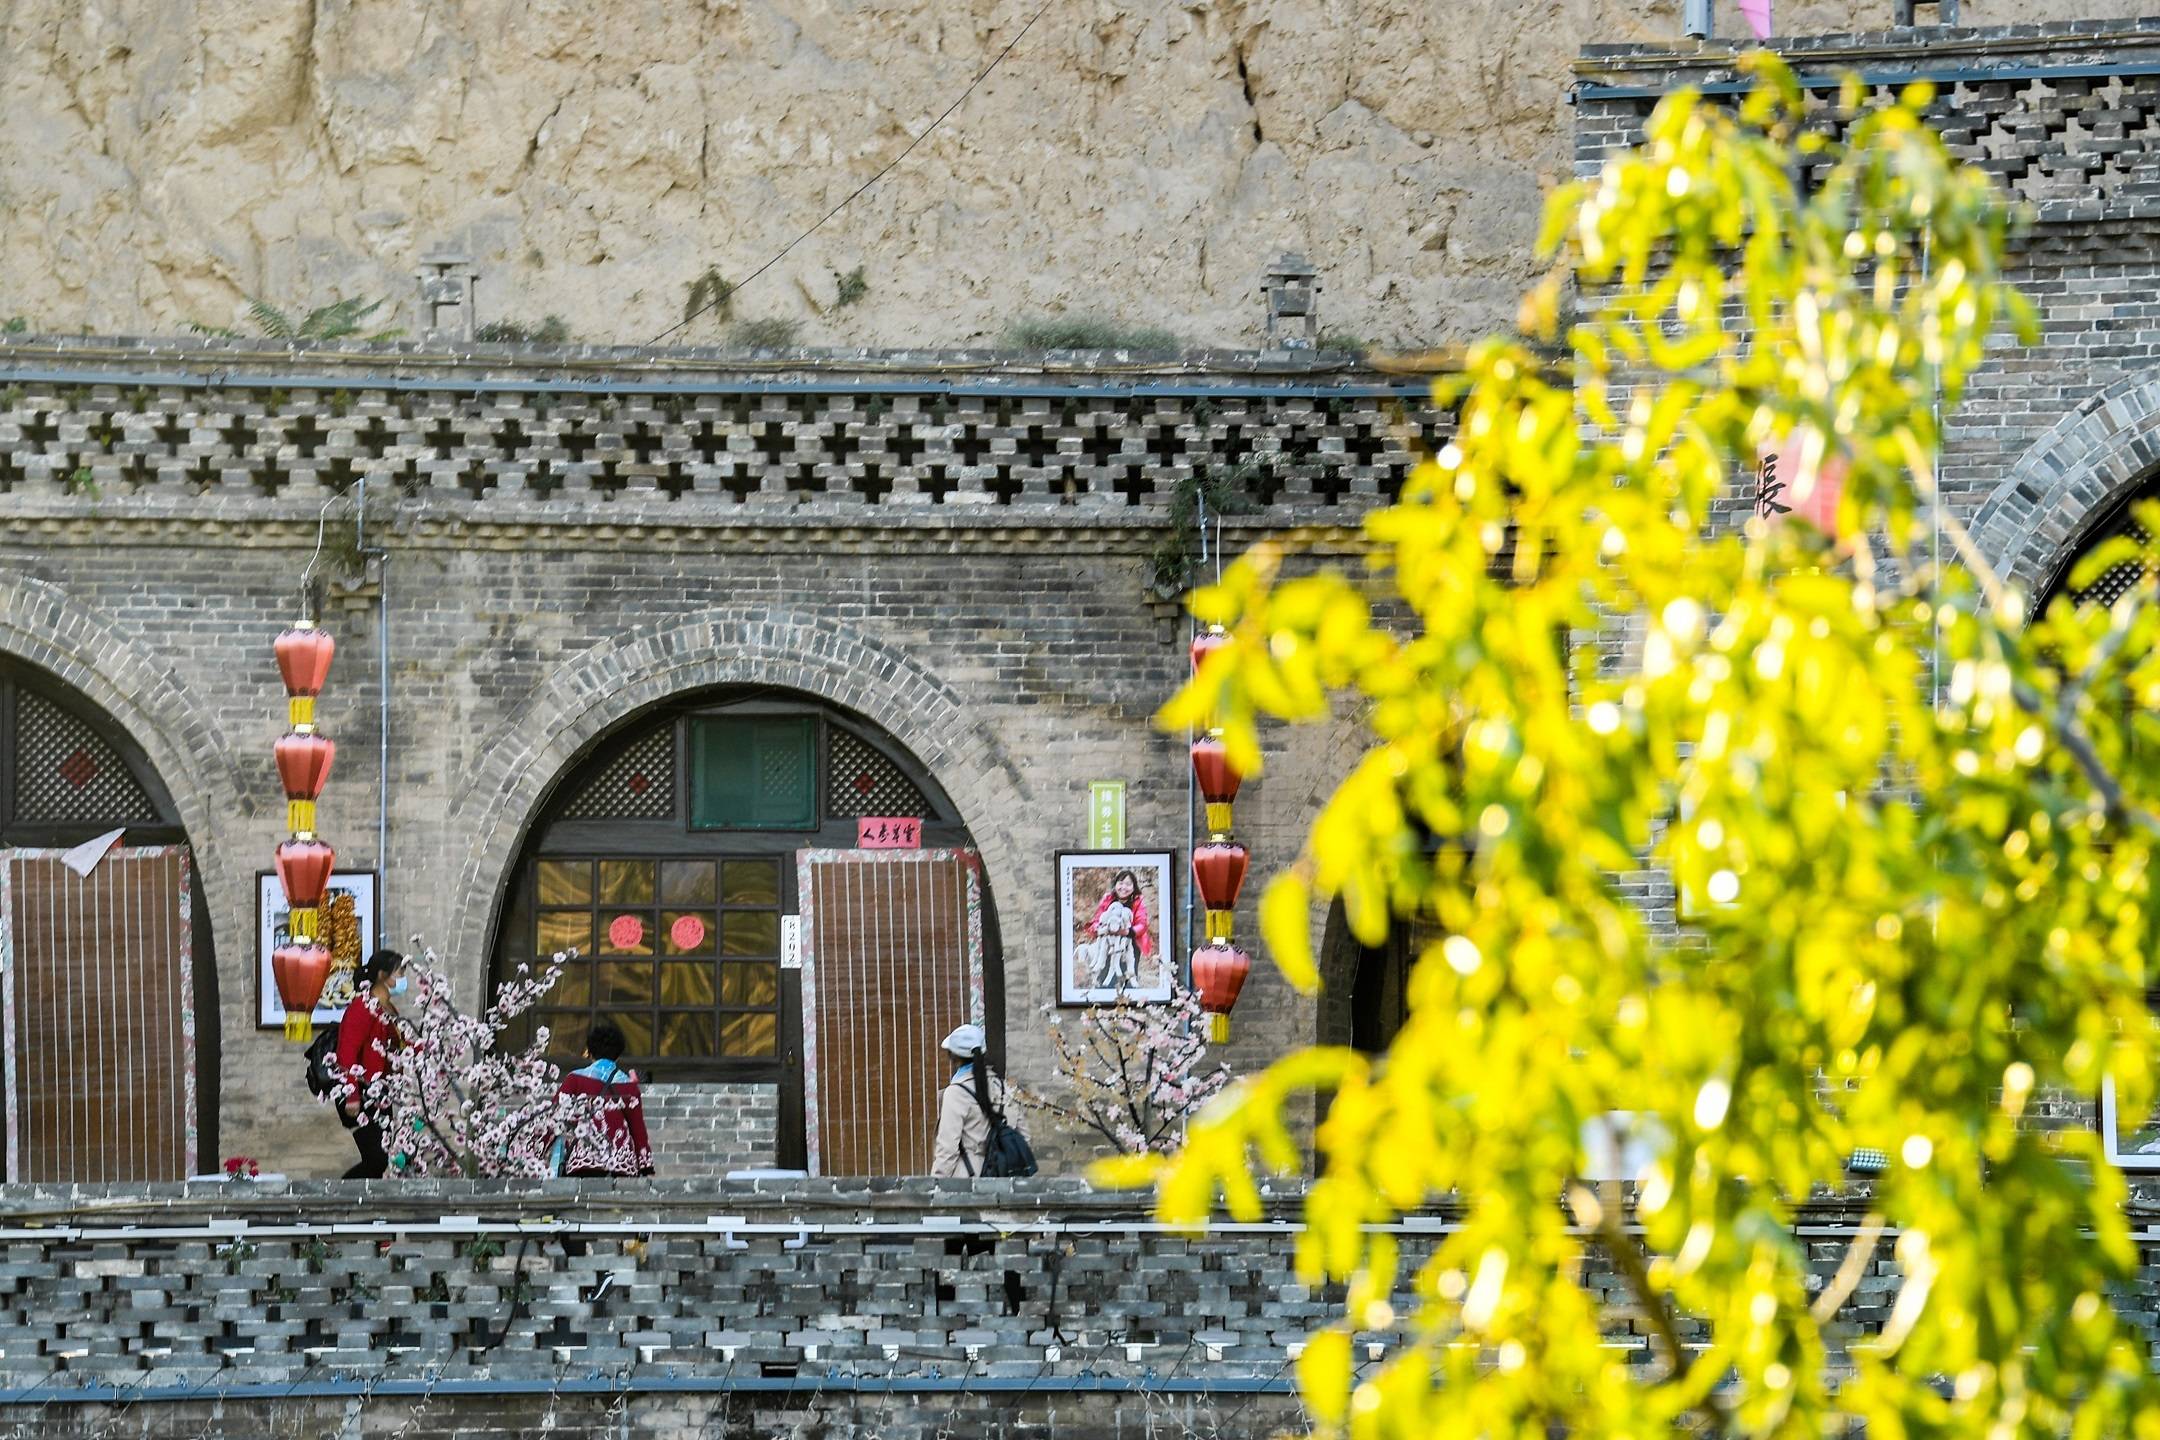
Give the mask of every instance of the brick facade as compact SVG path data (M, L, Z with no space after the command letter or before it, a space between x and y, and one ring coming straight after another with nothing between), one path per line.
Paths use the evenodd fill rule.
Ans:
M388 554L362 574L332 567L326 622L340 646L320 719L341 747L321 820L346 869L375 868L384 679L391 722L385 936L421 935L452 961L462 994L477 997L502 891L534 813L588 747L652 707L715 686L769 686L868 717L918 760L955 804L983 858L1002 961L1007 1066L1017 1080L1044 1081L1043 1007L1054 999L1053 852L1083 846L1087 782L1126 779L1130 844L1187 850L1187 771L1181 738L1156 734L1150 716L1185 675L1186 619L1152 589L1150 553L1168 529L1175 486L1200 474L1234 473L1259 509L1227 522L1229 545L1293 527L1339 553L1359 515L1399 487L1410 456L1438 431L1415 387L1299 357L1222 356L1111 378L1112 356L1029 366L965 356L803 358L780 372L728 370L698 353L463 357L333 349L267 356L224 346L36 342L0 347L0 648L72 683L137 740L172 794L197 855L217 949L222 1050L220 1147L296 1173L333 1173L349 1162L342 1134L305 1100L290 1047L254 1026L254 886L285 821L268 754L284 714L268 642L291 618L332 488L368 476L368 541ZM1286 862L1347 756L1326 729L1286 734L1240 804L1239 826L1262 872ZM673 1174L772 1164L770 1086L761 1097L666 1095L656 1107L656 1141ZM1313 1036L1313 1012L1261 966L1241 1003L1232 1063L1247 1068ZM333 536L352 548L351 498L329 505ZM1054 1168L1074 1159L1052 1133L1041 1148Z

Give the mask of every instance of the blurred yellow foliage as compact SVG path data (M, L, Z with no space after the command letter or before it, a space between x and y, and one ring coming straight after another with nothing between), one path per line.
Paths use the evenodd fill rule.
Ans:
M1285 575L1277 549L1254 550L1191 603L1234 638L1161 713L1170 728L1219 715L1235 764L1259 768L1259 719L1311 720L1345 692L1370 727L1370 750L1318 816L1302 859L1265 889L1262 936L1293 984L1316 986L1312 919L1334 901L1365 944L1414 917L1442 935L1416 962L1406 1024L1384 1057L1309 1050L1243 1081L1194 1128L1176 1160L1103 1178L1156 1185L1160 1213L1180 1224L1259 1213L1256 1172L1305 1168L1285 1107L1314 1089L1334 1092L1306 1205L1302 1268L1350 1286L1341 1325L1306 1348L1297 1371L1320 1429L1366 1437L1824 1435L1860 1416L1875 1437L2160 1434L2142 1338L2103 1299L2135 1272L2120 1183L2092 1133L2020 1123L2036 1090L2092 1099L2110 1076L2129 1108L2149 1103L2151 905L2160 616L2149 581L2112 610L2027 616L1945 518L1957 565L1933 565L1938 410L1955 406L1993 330L2034 324L2000 268L2014 215L1983 172L1957 163L1921 121L1924 90L1874 103L1850 86L1824 127L1788 72L1768 59L1737 111L1679 93L1656 108L1641 146L1553 198L1544 233L1555 274L1523 307L1524 336L1477 344L1435 397L1460 418L1452 439L1367 526L1372 573ZM1889 1322L1841 1378L1825 1358L1843 1297L1811 1295L1807 1247L1789 1221L1864 1146L1894 1157L1873 1201L1895 1240L1902 1285ZM1844 465L1834 538L1801 524L1738 523L1759 452L1799 435L1800 487ZM1584 1123L1631 1111L1652 1152L1625 1212L1581 1186ZM1599 1343L1606 1318L1581 1276L1601 1248L1656 1344L1652 1366ZM1380 1221L1451 1196L1462 1222L1409 1277ZM1652 866L1695 902L1683 934L1652 926L1622 880ZM1393 1313L1414 1341L1357 1377L1350 1334ZM1409 623L1376 624L1370 596Z

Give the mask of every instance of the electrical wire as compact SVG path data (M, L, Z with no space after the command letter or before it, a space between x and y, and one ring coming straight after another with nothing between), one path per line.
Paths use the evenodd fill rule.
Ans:
M855 190L738 283L686 313L684 317L639 348L650 348L689 325L694 319L724 303L765 273L903 162L921 142L940 127L1008 57L1055 0L1044 0L1001 51L978 73L961 94L898 154Z

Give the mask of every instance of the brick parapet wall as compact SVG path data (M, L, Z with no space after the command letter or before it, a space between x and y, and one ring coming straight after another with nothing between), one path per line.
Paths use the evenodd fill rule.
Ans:
M904 525L917 513L1161 515L1181 481L1235 473L1266 510L1335 520L1398 492L1408 466L1443 433L1419 383L1300 355L1221 354L1147 365L1116 354L1027 360L970 353L777 357L764 364L704 353L495 349L494 357L420 352L404 347L318 347L271 353L168 342L35 342L0 343L0 493L42 515L297 519L364 476L401 511L492 523L563 525L849 520L890 511Z
M1341 1296L1296 1274L1300 1186L1277 1184L1259 1222L1185 1236L1153 1224L1137 1196L1095 1193L1072 1181L637 1183L416 1181L362 1186L12 1187L0 1192L0 1419L87 1432L125 1404L144 1434L183 1433L213 1401L231 1434L268 1432L267 1416L293 1397L364 1405L382 1426L421 1415L447 1433L523 1403L508 1389L538 1385L572 1412L595 1392L642 1416L640 1434L699 1434L667 1412L669 1386L704 1419L721 1400L798 1418L828 1401L849 1411L842 1435L939 1414L956 1434L997 1433L1045 1394L1060 1396L1065 1435L1094 1435L1124 1405L1187 1407L1204 1432L1248 1434L1225 1422L1263 1396L1272 1420L1295 1419L1284 1389L1296 1349L1340 1310ZM1864 1221L1865 1195L1807 1206L1794 1217L1817 1288L1838 1270ZM1883 1235L1841 1314L1838 1345L1878 1328L1896 1300L1895 1235ZM1594 1253L1583 1278L1610 1306L1609 1342L1652 1364L1651 1343ZM1443 1207L1395 1225L1407 1284L1455 1220ZM1360 1364L1394 1355L1404 1336L1393 1329L1358 1335ZM1395 1311L1415 1313L1406 1289Z

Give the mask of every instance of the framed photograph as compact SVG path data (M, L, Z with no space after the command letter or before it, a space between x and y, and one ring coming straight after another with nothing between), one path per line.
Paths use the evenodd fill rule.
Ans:
M2104 1080L2100 1100L2100 1124L2107 1157L2125 1172L2160 1172L2160 1111L2137 1117L2119 1116L2113 1080Z
M377 948L377 875L373 872L334 872L320 913L322 939L333 955L331 974L312 1017L318 1024L338 1020L353 996L356 971L361 961ZM289 941L288 908L280 882L273 871L258 872L258 1029L283 1027L285 1016L272 969L272 952Z
M1174 851L1088 851L1058 853L1059 966L1058 1004L1069 1007L1103 1004L1126 998L1142 1001L1167 1001L1180 974Z

